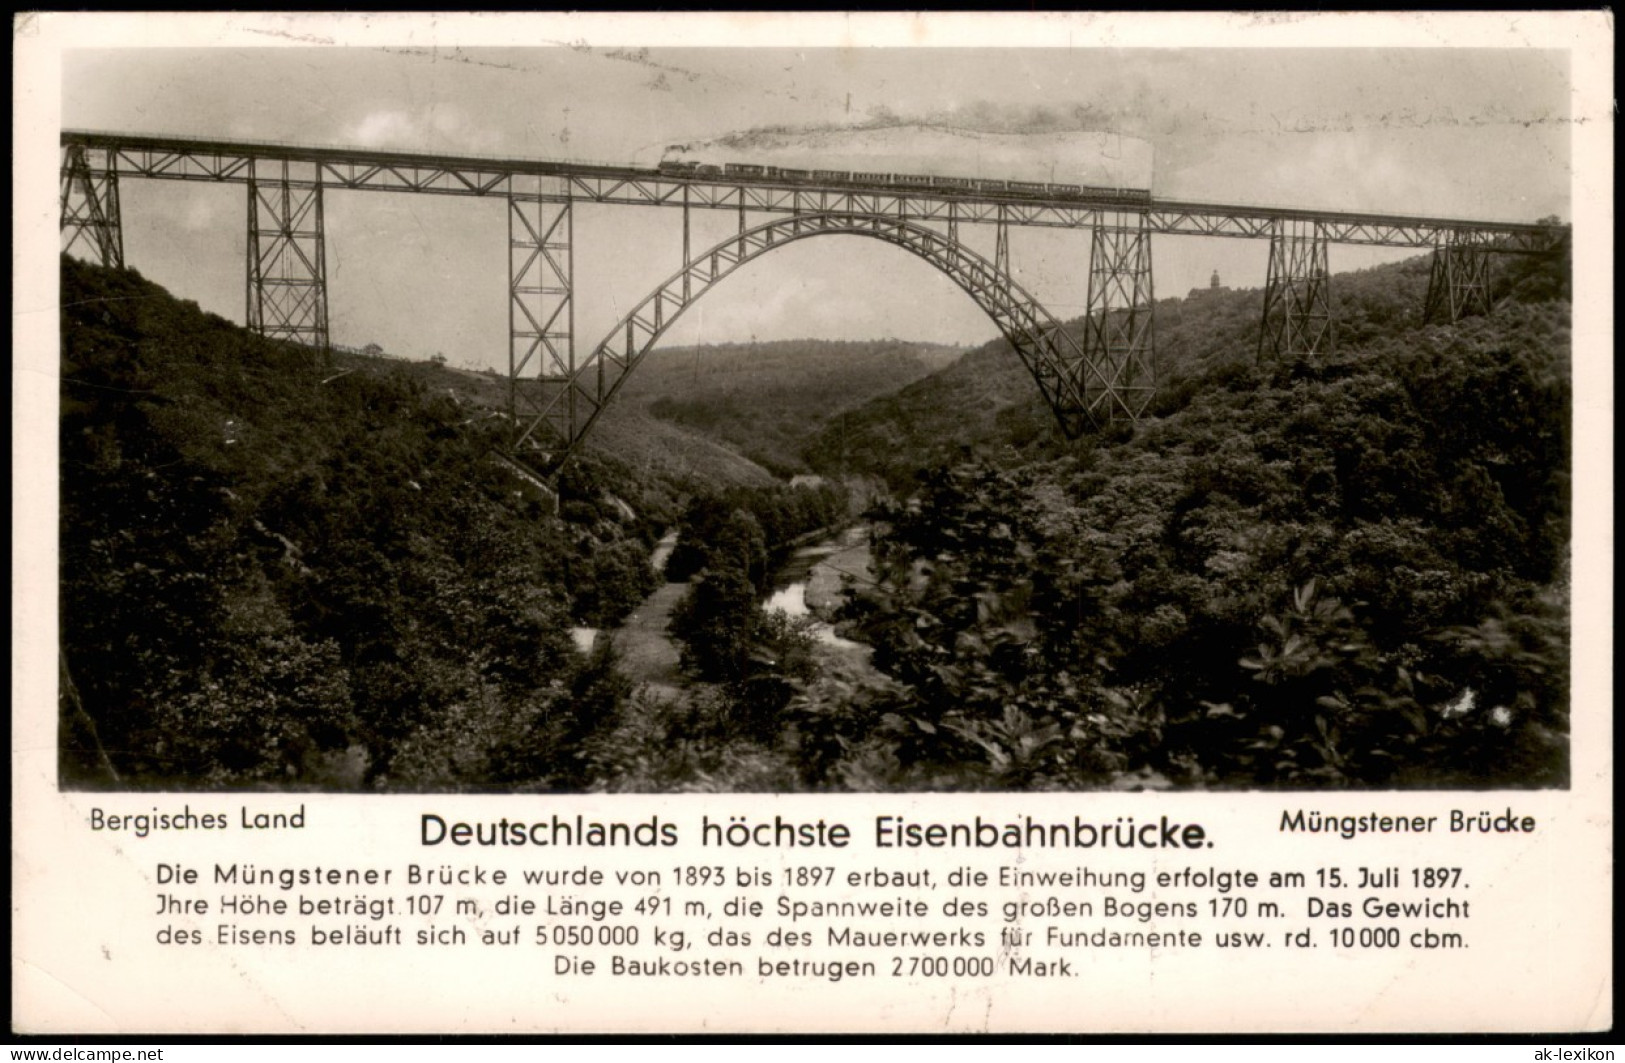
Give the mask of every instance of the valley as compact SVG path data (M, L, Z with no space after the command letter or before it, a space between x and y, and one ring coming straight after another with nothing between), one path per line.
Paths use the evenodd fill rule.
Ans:
M1066 440L1024 368L1001 340L970 350L901 341L781 341L653 351L578 453L544 485L502 461L508 383L497 375L345 352L314 381L302 351L252 336L129 273L63 259L61 772L73 788L476 792L853 791L1561 786L1566 784L1570 357L1567 266L1519 258L1496 272L1493 315L1428 326L1414 312L1429 281L1425 259L1338 276L1338 345L1313 359L1259 360L1259 291L1206 290L1155 304L1160 389L1145 420Z

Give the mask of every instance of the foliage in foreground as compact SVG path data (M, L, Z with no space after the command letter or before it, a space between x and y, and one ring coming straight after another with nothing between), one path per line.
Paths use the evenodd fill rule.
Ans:
M452 396L373 362L317 375L306 350L263 341L129 274L63 259L61 513L62 778L68 786L361 789L578 788L587 785L579 746L624 697L610 658L576 653L571 625L612 623L645 596L654 579L646 557L652 530L613 494L636 496L604 463L582 463L561 484L558 516L551 501L490 456L495 441Z
M1317 362L1252 367L1243 293L1186 311L1182 369L1141 427L1066 447L1015 406L996 412L955 463L930 465L908 444L886 448L887 463L912 463L914 497L877 514L876 584L857 595L845 623L874 647L874 669L817 655L804 631L757 609L774 545L832 521L818 495L760 491L696 501L674 567L696 584L673 626L699 684L677 695L629 691L610 651L575 653L569 627L611 625L648 591L650 527L624 502L639 491L608 456L583 461L561 482L558 508L488 457L493 442L454 400L411 376L365 365L317 384L303 351L257 340L138 279L69 262L64 265L62 460L62 766L67 785L549 790L1032 789L1168 786L1546 786L1568 781L1569 316L1562 283L1534 271L1493 318L1425 330L1403 314L1417 270L1372 271L1340 353Z
M974 464L936 470L910 504L887 510L877 556L880 584L856 599L849 617L905 694L874 702L867 713L808 711L850 755L821 781L850 786L855 763L869 787L1077 788L1121 784L1220 786L1541 786L1567 783L1568 307L1509 305L1493 318L1381 338L1328 364L1224 370L1173 415L1145 424L1133 439L1011 469Z
M606 784L622 789L827 790L1461 787L1560 787L1568 782L1569 335L1562 271L1545 264L1508 272L1496 317L1425 329L1414 314L1427 273L1412 263L1358 275L1345 286L1344 346L1316 362L1253 366L1257 317L1244 292L1185 303L1173 345L1181 366L1147 423L1068 447L1032 429L1031 418L998 415L990 440L961 439L959 461L931 464L903 437L876 453L900 469L913 460L909 500L876 511L875 584L856 593L841 630L873 645L875 669L815 648L816 666L769 721L745 712L738 685L708 688L701 699L671 698L600 738ZM754 615L746 579L712 587L715 611ZM757 541L718 530L718 544Z
M691 577L691 587L672 614L669 633L680 644L683 667L696 679L723 685L735 701L746 734L777 727L777 715L789 698L793 684L811 678L814 671L806 633L781 614L764 612L761 603L770 591L774 559L782 556L799 538L829 528L847 517L848 495L838 484L822 486L739 491L694 499L685 515L679 542L668 561L667 572L674 578Z

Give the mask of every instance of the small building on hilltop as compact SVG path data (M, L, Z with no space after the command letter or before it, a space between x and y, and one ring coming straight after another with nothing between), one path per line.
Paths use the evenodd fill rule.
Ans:
M1187 294L1187 299L1195 299L1230 290L1221 284L1219 270L1213 269L1209 284L1206 288L1194 288Z

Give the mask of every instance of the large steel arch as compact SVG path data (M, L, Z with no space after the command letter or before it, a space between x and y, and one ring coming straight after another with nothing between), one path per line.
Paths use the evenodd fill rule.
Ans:
M776 248L814 236L847 233L878 239L916 254L948 276L987 313L1027 367L1068 437L1075 437L1086 427L1123 415L1137 418L1149 399L1152 381L1114 379L1085 355L1084 350L1036 300L1002 270L949 235L913 222L884 216L849 213L807 213L779 219L742 231L693 257L627 314L567 379L549 384L515 441L517 450L546 425L564 446L555 459L560 462L580 444L631 373L683 311L735 270Z

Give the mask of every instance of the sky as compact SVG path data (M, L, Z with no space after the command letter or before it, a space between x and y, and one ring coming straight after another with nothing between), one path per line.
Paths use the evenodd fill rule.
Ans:
M649 164L666 144L766 128L806 129L915 121L988 132L1116 132L1152 142L1156 196L1517 221L1570 215L1570 73L1567 53L1539 48L1223 48L849 46L779 34L775 47L665 47L672 33L621 31L610 38L529 36L533 47L484 47L493 27L459 35L416 21L416 31L346 38L290 17L273 33L223 35L213 47L83 47L62 52L61 125L70 128L463 154ZM506 218L501 200L330 191L326 204L332 340L475 367L506 366ZM997 330L953 283L917 258L876 241L824 236L774 252L718 285L667 334L670 344L798 338L886 338L979 345ZM122 187L127 262L151 278L231 320L243 320L244 188L127 180ZM581 205L576 208L577 348L585 351L680 264L680 211ZM1215 269L1231 288L1263 285L1268 250L1265 242L1157 236L1153 251L1156 294L1177 295L1206 284ZM1010 236L1016 278L1060 319L1083 312L1089 233L1017 229ZM1404 258L1415 252L1333 246L1333 272ZM695 214L694 244L722 239L735 223L729 212ZM971 244L991 255L993 231L966 229Z

